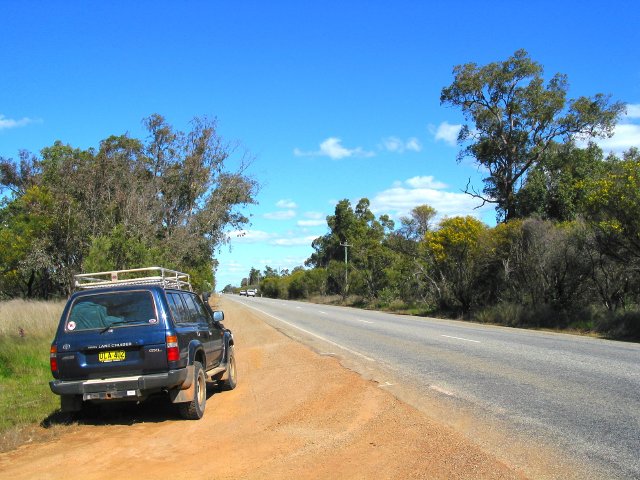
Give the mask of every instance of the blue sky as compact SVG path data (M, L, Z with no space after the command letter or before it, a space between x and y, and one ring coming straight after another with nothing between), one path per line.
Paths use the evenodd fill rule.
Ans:
M142 118L158 112L177 128L186 130L190 119L198 115L217 116L220 134L227 140L239 141L254 159L247 172L262 184L257 204L245 210L252 222L242 237L231 231L231 245L219 251L218 287L239 283L252 267L294 268L311 255L311 240L327 232L326 221L338 200L369 198L374 212L399 218L415 206L428 203L442 215L473 214L491 224L495 213L490 209L473 210L478 203L461 192L469 179L480 188L481 176L471 161L456 162L455 135L463 119L459 111L439 105L440 90L451 83L453 66L472 61L481 64L505 59L521 47L544 66L547 77L559 72L569 75L570 98L603 92L629 104L629 113L604 147L618 151L640 143L640 4L634 1L588 2L540 2L316 1L154 2L22 1L0 0L0 156L16 158L21 148L36 152L58 140L82 148L95 147L108 135L126 133L143 139Z

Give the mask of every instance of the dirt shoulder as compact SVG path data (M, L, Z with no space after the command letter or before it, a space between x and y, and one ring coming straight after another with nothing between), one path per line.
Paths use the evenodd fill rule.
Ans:
M14 480L38 478L93 479L169 476L173 478L244 479L287 478L303 479L482 478L493 479L524 478L523 474L512 469L453 430L430 419L419 411L403 403L375 383L341 366L335 358L321 355L292 340L263 322L257 313L233 302L224 302L225 324L235 332L239 383L234 391L211 389L204 418L199 421L183 421L164 403L114 410L66 428L53 440L38 441L0 455L0 477Z

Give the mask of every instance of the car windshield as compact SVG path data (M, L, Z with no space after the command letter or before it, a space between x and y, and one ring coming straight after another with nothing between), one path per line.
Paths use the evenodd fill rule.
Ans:
M145 324L154 324L158 322L151 292L134 291L132 292L119 292L98 294L83 296L76 299L68 316L65 327L67 331L75 331L95 329L107 329L112 326L117 327Z

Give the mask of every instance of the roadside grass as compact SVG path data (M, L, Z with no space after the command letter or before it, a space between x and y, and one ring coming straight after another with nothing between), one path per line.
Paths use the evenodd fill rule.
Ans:
M49 390L48 382L52 378L49 365L49 351L58 321L64 305L64 301L34 301L13 300L0 303L0 451L6 449L6 445L1 445L10 437L16 437L16 431L29 425L40 423L58 409L60 399Z

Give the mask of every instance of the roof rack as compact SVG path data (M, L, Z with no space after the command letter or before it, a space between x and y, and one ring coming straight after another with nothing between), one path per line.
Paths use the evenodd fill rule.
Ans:
M170 288L193 291L190 282L190 275L185 273L160 267L148 267L144 268L119 270L81 274L74 275L76 289L87 289L98 288L117 285L159 285L165 288Z

